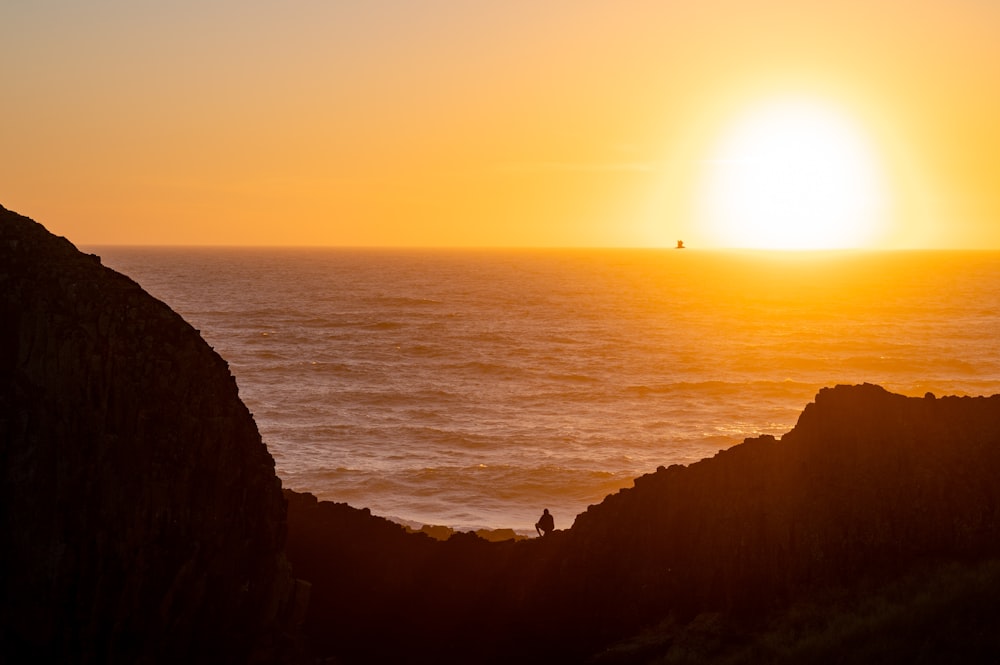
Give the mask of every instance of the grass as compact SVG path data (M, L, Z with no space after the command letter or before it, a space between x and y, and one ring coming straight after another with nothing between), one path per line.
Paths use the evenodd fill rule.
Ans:
M865 663L906 663L910 665L945 663L1000 663L1000 559L983 562L925 565L885 584L860 583L853 589L829 590L797 603L763 620L750 621L718 613L701 615L681 626L672 617L634 637L620 643L591 659L594 665L743 665L753 663L831 665Z

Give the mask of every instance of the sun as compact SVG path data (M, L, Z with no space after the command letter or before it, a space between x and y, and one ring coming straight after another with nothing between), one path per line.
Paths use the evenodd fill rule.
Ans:
M771 101L751 109L722 136L708 161L700 199L701 218L721 246L766 249L826 249L870 247L885 226L886 190L872 144L861 129L833 105L813 100L788 99Z

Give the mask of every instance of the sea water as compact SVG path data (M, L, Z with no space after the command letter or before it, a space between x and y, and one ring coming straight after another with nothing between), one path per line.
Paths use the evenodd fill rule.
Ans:
M105 264L128 275L185 317L228 362L286 486L412 523L528 530L546 507L560 528L570 527L576 514L661 465L691 463L755 435L785 433L822 386L871 382L908 395L1000 393L1000 252L711 252L691 250L430 250L143 248L93 247Z

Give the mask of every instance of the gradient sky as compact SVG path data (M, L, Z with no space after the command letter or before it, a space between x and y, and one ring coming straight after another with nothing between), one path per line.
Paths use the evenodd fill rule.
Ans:
M110 244L526 246L656 246L684 238L690 247L725 244L700 227L692 206L715 140L752 105L773 96L796 94L826 100L863 126L884 168L892 204L884 246L1000 247L1000 4L991 0L711 0L663 2L396 0L271 2L198 0L61 2L14 0L0 9L0 202L81 245Z

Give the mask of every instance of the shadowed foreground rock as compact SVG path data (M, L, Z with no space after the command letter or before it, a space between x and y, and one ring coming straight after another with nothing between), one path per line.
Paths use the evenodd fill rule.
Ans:
M28 219L0 207L0 530L0 662L226 662L273 658L277 654L296 587L283 554L286 508L273 464L225 363L182 318L130 281Z
M696 626L761 615L865 581L878 583L943 562L976 562L1000 556L1000 398L908 398L865 384L822 390L786 436L751 439L700 463L659 469L578 516L573 528L539 539L493 542L465 533L440 541L345 505L287 491L287 552L296 576L314 584L304 629L317 660L350 663L576 663L602 653L603 662L621 662L623 651L606 648L656 625ZM285 558L286 508L274 467L224 361L181 318L130 281L28 219L0 208L0 530L0 662L241 663L289 660L288 629L305 610L305 583L293 581ZM978 618L969 634L954 633L938 644L965 644L977 663L998 661L997 620L995 597L948 608L952 616ZM997 580L1000 574L964 578Z
M579 515L572 529L527 542L489 543L464 533L441 543L347 506L290 493L288 553L297 573L315 584L307 627L314 649L353 662L579 662L617 640L670 617L682 623L707 611L742 617L763 614L827 589L849 586L860 580L889 580L908 567L941 561L975 561L1000 554L1000 398L907 398L871 385L823 389L786 436L751 439L698 464L662 468Z

